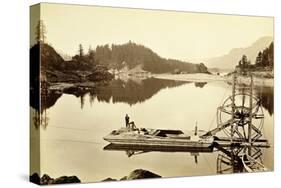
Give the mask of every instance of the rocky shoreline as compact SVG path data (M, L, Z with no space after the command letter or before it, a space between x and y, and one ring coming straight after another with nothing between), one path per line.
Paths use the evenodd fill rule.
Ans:
M157 178L161 178L161 176L152 172L151 172L147 170L139 169L137 169L133 171L127 176L125 176L119 180L131 180L140 179ZM101 181L118 181L118 179L110 178L111 177L107 178Z
M76 176L63 176L56 178L51 178L49 175L45 174L40 178L41 177L37 174L39 173L35 173L30 176L30 182L40 185L45 185L58 184L75 183L81 183L81 180Z
M44 174L40 179L40 175L39 177L38 173L34 173L29 177L30 181L31 182L40 185L48 185L57 184L76 183L81 183L81 180L76 176L62 176L57 178L53 178L46 174ZM136 169L129 174L130 175L125 176L119 180L131 180L140 179L157 178L161 178L161 176L147 170L140 169ZM118 179L114 179L114 178L109 177L101 181L104 181L102 182L111 181L118 181Z

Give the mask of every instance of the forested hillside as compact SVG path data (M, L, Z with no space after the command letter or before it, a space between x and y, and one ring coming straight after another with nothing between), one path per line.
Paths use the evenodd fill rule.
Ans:
M92 52L93 58L95 63L107 66L108 68L117 69L121 69L126 65L130 70L138 65L142 65L143 70L148 71L154 73L162 73L173 72L177 70L181 72L192 73L198 73L196 72L206 73L208 72L207 68L203 63L199 64L194 64L173 59L166 59L161 57L154 52L150 49L142 45L137 44L130 41L126 44L118 45L112 44L110 47L109 45L97 46L96 50Z

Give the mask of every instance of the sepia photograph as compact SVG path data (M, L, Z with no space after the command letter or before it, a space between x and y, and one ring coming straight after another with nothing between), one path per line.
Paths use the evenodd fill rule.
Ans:
M274 170L274 17L251 16L172 11L46 3L41 3L30 6L30 44L29 48L30 62L30 181L39 185L114 181L159 178L215 175L239 173L267 172Z

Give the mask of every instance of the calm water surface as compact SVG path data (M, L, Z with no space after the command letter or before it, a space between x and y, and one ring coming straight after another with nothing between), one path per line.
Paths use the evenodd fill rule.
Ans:
M172 152L148 152L128 157L125 151L114 151L102 150L108 143L102 138L113 130L124 126L124 115L128 114L138 127L159 128L193 130L197 120L199 129L208 130L216 127L216 109L231 93L231 86L224 82L195 83L164 80L150 78L145 80L114 80L110 85L97 89L92 92L81 95L65 94L51 100L46 108L45 113L47 122L44 126L40 126L41 136L41 166L42 172L54 177L65 175L76 175L83 181L100 181L109 177L120 179L136 169L140 168L148 170L165 177L217 174L217 159L220 152L206 153ZM269 169L273 170L273 88L255 88L255 94L261 98L265 116L264 129L264 135L269 141L272 147L268 149L263 149L261 158L263 162ZM196 161L194 155L198 156Z

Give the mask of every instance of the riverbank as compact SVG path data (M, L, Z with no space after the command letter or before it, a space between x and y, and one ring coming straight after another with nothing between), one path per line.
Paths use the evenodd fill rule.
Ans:
M224 81L225 79L225 77L217 75L208 74L200 73L197 73L193 74L153 74L152 77L160 79L172 80L181 81L198 82L218 81Z
M262 78L253 76L253 81L255 86L261 86L274 87L274 79L272 78ZM239 76L237 79L237 83L240 84L250 85L251 81L251 78L246 76ZM232 78L233 77L229 76L228 75L227 80L230 83L232 83Z
M203 82L220 81L224 81L230 83L232 83L232 74L225 76L216 75L212 74L197 73L195 74L153 74L152 77L160 79L173 80L180 81L199 82ZM266 73L262 73L262 75L257 73L253 73L254 86L255 85L260 86L264 86L273 87L274 85L274 81L273 76L274 75L270 76ZM249 85L250 83L250 77L246 76L238 76L238 84L244 84ZM268 76L263 76L263 75L267 75Z
M253 77L254 85L259 86L264 86L273 87L274 85L274 72L272 71L253 71L255 72L251 72L251 73ZM251 80L250 76L246 75L239 75L237 79L238 84L243 84L250 85L251 81ZM226 76L228 82L232 82L232 73L231 73Z
M232 78L233 80L232 74L230 74L223 76L212 74L197 73L195 74L152 74L147 77L142 78L136 77L132 75L131 76L127 76L125 80L133 80L137 81L151 77L159 79L180 81L193 82L197 83L200 82L206 82L221 81L225 82L232 83ZM62 82L50 83L49 90L53 92L64 93L74 93L77 95L80 93L85 93L90 91L94 89L99 86L105 85L109 83L109 79L105 81L95 82L88 81L72 83L70 82ZM273 72L272 74L268 73L254 72L253 75L254 85L258 86L262 86L273 87L274 85ZM250 76L245 76L239 75L237 79L237 84L243 84L250 85ZM123 79L118 77L114 79Z

